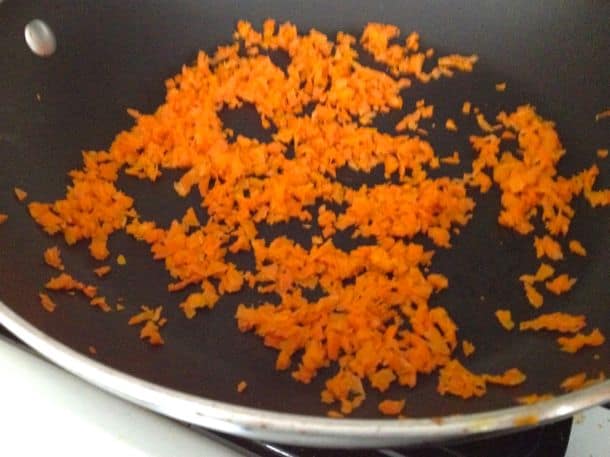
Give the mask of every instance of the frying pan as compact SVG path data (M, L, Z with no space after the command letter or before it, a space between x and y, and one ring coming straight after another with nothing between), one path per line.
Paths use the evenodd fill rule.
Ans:
M574 355L559 352L551 334L504 332L492 316L497 308L511 308L517 321L537 315L526 303L517 277L537 267L530 238L518 236L496 224L500 198L495 189L482 197L473 192L477 205L473 220L454 241L454 249L437 251L432 268L450 277L450 288L431 302L445 306L458 324L461 337L475 342L478 351L467 362L474 372L499 372L514 365L528 374L527 382L516 388L493 388L481 399L467 401L435 393L436 375L422 376L416 388L407 392L397 387L386 393L389 398L406 397L407 420L381 419L375 409L380 397L370 388L365 404L346 420L327 419L318 394L332 369L321 372L311 385L296 384L287 373L273 370L275 354L254 335L239 333L233 316L238 303L260 304L261 298L246 292L225 297L212 312L201 313L189 322L175 306L183 296L166 292L168 277L162 265L151 260L146 247L117 232L109 239L112 254L124 253L129 263L102 286L110 302L123 296L127 313L99 313L75 297L66 296L52 315L39 306L36 293L53 272L40 261L43 248L59 243L69 270L85 281L96 281L91 270L97 266L82 243L67 249L61 239L45 236L11 194L14 185L26 189L33 200L52 201L64 195L67 171L79 166L81 149L105 149L118 132L133 125L125 110L130 107L149 113L164 100L164 79L178 72L182 64L191 62L199 49L211 51L219 44L229 42L236 19L244 18L258 25L267 17L294 22L302 32L314 27L333 36L340 29L357 35L369 20L397 24L404 34L417 29L425 46L434 47L438 53L477 53L480 58L474 73L410 88L403 93L408 106L421 97L435 104L436 119L457 116L463 100L470 100L489 115L531 102L544 117L555 120L567 153L558 170L567 176L595 162L595 149L609 146L608 124L593 118L610 103L608 54L610 6L609 2L369 1L152 1L7 1L0 4L0 154L0 209L11 217L0 229L0 323L52 361L99 386L129 400L182 421L234 434L281 442L327 446L372 446L422 443L510 429L530 418L543 424L610 400L610 381L562 396L557 386L566 377L582 370L593 376L610 365L610 344ZM545 309L587 314L588 321L610 336L608 271L610 208L592 209L579 199L570 236L583 242L590 254L585 258L570 258L561 265L579 280L572 292L546 302ZM167 171L156 184L121 176L117 186L136 198L139 211L163 224L200 202L177 197L170 186L179 174ZM127 316L136 312L140 304L164 304L169 323L164 330L165 346L157 349L139 341L136 329L126 325ZM46 60L31 53L24 41L24 25L36 17L47 22L57 37L57 52ZM225 124L246 135L266 138L253 109L222 112ZM460 150L469 159L466 135L450 135L438 127L429 138L436 151ZM529 406L515 406L514 397L535 392L557 394L554 400ZM265 238L288 232L299 240L294 225L260 227ZM341 178L355 184L373 179L342 169ZM610 186L608 161L600 161L600 187ZM376 120L378 128L390 128L401 113ZM234 387L242 378L248 382L248 391L238 395ZM492 89L501 80L508 84L504 94ZM94 357L86 351L89 345L98 349Z

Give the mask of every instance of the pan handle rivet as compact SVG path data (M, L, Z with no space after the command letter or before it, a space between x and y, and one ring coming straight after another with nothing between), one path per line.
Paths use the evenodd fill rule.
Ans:
M49 57L56 51L56 41L54 33L46 23L39 19L35 19L26 24L24 32L25 40L31 51L35 54L42 57Z

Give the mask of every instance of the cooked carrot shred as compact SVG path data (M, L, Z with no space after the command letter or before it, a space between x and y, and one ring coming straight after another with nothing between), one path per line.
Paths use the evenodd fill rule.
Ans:
M512 319L511 311L509 310L500 309L495 312L495 315L499 322L505 329L509 331L513 329L515 325L514 321Z
M154 309L145 306L141 306L141 312L131 317L128 322L128 325L135 325L144 324L140 331L140 339L144 340L148 340L149 344L154 346L159 345L163 345L164 341L159 331L162 311L162 305Z
M560 386L563 390L568 392L576 390L583 387L587 378L586 372L581 372L567 378L563 380Z
M0 214L0 225L4 223L8 220L8 215L1 213Z
M54 268L63 271L64 267L61 257L61 253L57 245L52 247L48 248L44 251L44 259L45 263Z
M105 297L94 297L94 298L90 300L90 304L99 308L103 311L106 312L110 312L111 308L106 301Z
M116 262L118 265L123 266L127 264L127 262L125 257L123 254L119 254L117 257Z
M475 352L475 347L473 343L467 340L463 340L462 343L462 350L465 356L467 357L471 355Z
M104 266L99 267L95 269L94 268L94 272L98 277L102 277L108 274L111 270L111 266L110 265L106 265Z
M402 413L405 405L405 400L384 400L379 403L378 408L381 413L385 415L393 415L395 416Z
M545 282L545 285L548 290L557 295L559 295L565 292L570 290L577 281L575 278L570 278L567 274L563 274L558 276L552 280Z
M562 351L570 353L575 353L585 346L600 346L605 343L605 338L601 331L596 328L589 335L578 333L572 337L559 337L557 340Z
M506 82L500 82L502 83L497 83L495 86L496 91L501 92L505 91L507 85Z
M45 310L49 312L53 312L56 308L56 304L47 294L43 293L39 293L40 302L42 306Z
M97 351L95 347L90 345L89 347L88 345L88 352L93 355L96 355L97 353Z
M534 319L527 321L520 322L520 330L546 330L557 331L567 333L575 333L582 329L586 324L585 316L581 315L574 315L566 313L556 312L554 313L544 314Z
M14 193L18 201L22 202L23 201L27 198L28 194L26 191L18 187L14 187Z
M534 308L539 308L543 305L544 299L542 295L537 290L533 285L527 282L523 284L527 300Z
M452 155L447 157L442 158L441 157L440 162L453 165L457 165L460 164L460 158L459 153L458 151L454 151Z
M462 113L466 115L470 114L472 106L471 102L469 101L465 101L462 106Z
M246 381L242 380L237 384L237 388L236 388L238 393L242 393L247 387L247 385Z
M537 259L545 256L552 260L559 260L563 259L563 255L562 250L560 244L547 235L546 235L541 238L535 237L534 242L536 253Z
M458 130L457 125L453 119L449 118L448 118L445 123L445 128L450 131L456 132Z
M578 241L576 240L570 240L568 246L570 251L575 254L581 256L586 256L587 252L583 245Z
M72 291L77 290L82 292L86 297L92 298L96 295L97 289L96 287L91 285L87 285L75 279L70 275L66 273L61 273L61 274L51 279L45 284L45 288L52 290L57 290Z
M437 389L441 395L447 393L467 399L473 396L480 397L486 393L486 382L508 386L514 386L523 383L527 377L522 372L514 368L508 370L501 375L488 375L490 374L477 375L468 370L456 359L452 360L440 370L439 382Z
M603 159L607 158L609 154L609 150L606 148L599 148L601 149L597 149L596 154L598 158Z

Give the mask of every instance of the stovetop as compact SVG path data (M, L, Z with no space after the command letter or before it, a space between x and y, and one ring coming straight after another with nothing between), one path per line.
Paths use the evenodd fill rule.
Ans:
M71 385L64 388L75 398L86 398L94 403L113 402L110 406L103 405L103 409L115 409L124 403L129 415L145 414L140 419L142 424L148 424L151 420L166 424L173 432L167 432L175 441L179 441L178 436L189 432L197 437L201 444L200 455L232 455L239 454L257 457L327 457L339 455L349 457L363 456L382 457L486 457L494 455L505 457L580 457L584 456L605 457L610 446L610 411L597 408L567 420L517 433L455 444L440 444L422 448L398 448L358 450L334 450L298 447L250 440L231 436L180 424L141 410L96 389L73 377L67 381ZM71 377L55 367L47 366L38 386L54 382L61 383L60 379ZM82 412L77 403L70 412L79 421L96 422L87 412ZM141 430L141 435L150 436L150 425L134 426L135 417L127 423L132 428L131 435ZM12 351L24 353L23 365L42 363L47 365L28 351ZM100 436L100 443L108 440L108 434L121 433L120 426L116 433L109 429L105 419L99 419L104 425L106 436ZM57 400L56 405L47 405L46 409L71 407L68 399ZM74 386L82 384L87 393L74 396ZM12 335L0 327L1 334L20 344ZM152 454L144 451L143 455L164 455L157 446ZM57 379L48 380L48 373L57 371ZM50 411L51 417L59 417L58 411ZM189 446L197 446L190 436ZM32 378L28 371L24 377ZM58 396L55 392L47 397ZM0 336L0 345L5 344ZM215 451L210 450L213 443ZM96 395L100 396L100 400L95 399ZM53 388L60 389L60 385ZM221 452L225 448L227 453ZM107 397L112 400L103 400Z

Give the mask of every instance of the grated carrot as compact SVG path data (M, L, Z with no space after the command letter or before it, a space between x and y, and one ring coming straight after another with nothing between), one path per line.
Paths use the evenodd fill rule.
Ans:
M61 257L61 253L57 245L52 247L48 248L44 251L43 257L44 255L44 260L46 264L58 270L63 271L64 267Z
M111 266L110 265L106 265L104 266L99 267L95 269L94 268L94 272L98 277L102 277L108 274L111 270Z
M609 154L609 152L607 148L599 148L601 149L597 149L596 154L598 158L603 159L607 158Z
M14 193L18 201L22 202L23 201L27 198L28 194L26 191L18 187L14 187Z
M525 281L523 285L525 291L526 297L531 306L535 308L540 308L543 304L544 300L542 295L537 290L533 285Z
M565 391L570 392L578 389L583 387L587 378L586 372L580 372L565 379L561 382L560 387Z
M45 310L49 312L53 312L57 305L48 295L44 293L39 293L40 302L42 306Z
M558 276L552 280L545 282L545 285L548 290L557 295L559 295L570 290L577 281L575 278L570 278L567 274L563 274Z
M440 162L452 165L456 165L460 164L460 158L459 153L458 151L454 151L451 156L440 158Z
M70 275L66 273L61 273L61 274L51 279L45 284L45 288L52 290L57 290L72 291L77 290L81 292L89 298L93 298L96 294L97 290L95 286L85 284L75 279Z
M450 131L456 132L458 130L457 125L453 119L449 118L448 118L445 123L445 128Z
M238 393L242 393L247 387L247 383L243 380L237 384L237 388L236 388Z
M95 297L90 300L90 304L93 306L100 308L102 311L106 312L110 312L111 308L106 301L105 297Z
M506 82L503 82L495 84L495 87L496 91L501 92L505 91L507 85Z
M582 329L586 325L585 316L581 315L572 315L567 313L556 312L542 315L537 318L527 321L520 322L520 330L548 330L569 333L575 333Z
M468 357L474 353L476 349L473 343L467 340L463 340L462 343L462 350L465 356Z
M461 363L454 359L442 368L441 367L437 391L443 395L447 393L466 399L474 396L478 397L483 396L486 392L486 382L507 386L513 386L518 385L524 382L526 377L522 372L517 369L510 369L500 375L488 375L490 374L477 375L465 368Z
M512 319L512 316L510 310L509 310L500 309L495 312L495 315L500 324L507 330L509 331L513 329L515 325L515 324Z
M470 114L472 106L471 102L469 101L465 101L462 106L462 110L461 108L462 113L466 115Z
M384 400L379 403L378 408L381 413L385 415L393 415L395 416L401 414L404 408L405 404L405 400Z
M119 254L116 259L116 263L121 266L123 266L127 264L127 262L125 257L123 254Z
M1 213L0 214L0 226L8 220L8 215Z
M573 253L580 256L586 256L587 252L583 245L580 242L576 240L571 240L569 243L569 250Z
M600 346L605 343L605 338L601 331L597 328L587 335L578 333L572 337L559 337L557 340L562 351L570 353L575 353L585 346Z
M537 259L545 256L552 260L559 260L563 259L563 255L562 250L560 244L547 235L546 235L541 238L535 237L534 239L534 243Z

